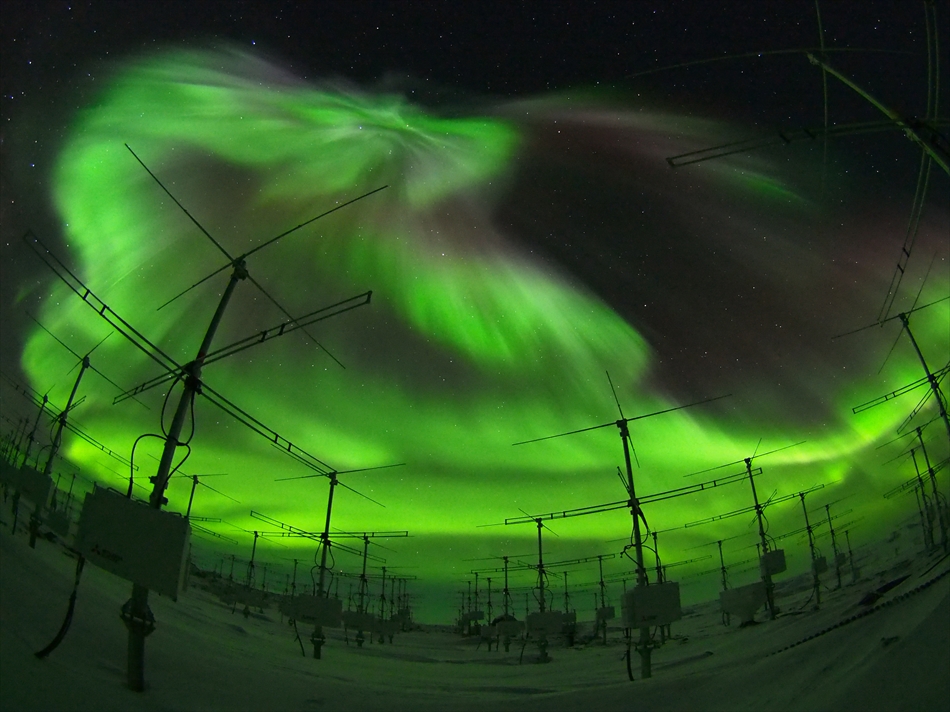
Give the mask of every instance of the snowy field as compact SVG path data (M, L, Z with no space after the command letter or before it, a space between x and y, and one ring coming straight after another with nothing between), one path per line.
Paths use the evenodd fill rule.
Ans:
M864 710L950 710L950 575L950 559L944 556L881 559L858 583L822 593L822 608L816 612L806 590L778 599L783 614L770 623L760 611L759 625L723 627L716 602L686 609L683 620L672 626L673 639L654 652L653 678L639 680L639 659L634 656L634 683L627 680L622 632L613 629L606 647L600 641L568 648L561 640L550 645L551 663L537 664L537 648L528 642L520 665L521 643L496 653L473 639L433 627L396 635L393 644L346 645L341 631L332 630L321 660L301 656L291 628L272 610L244 619L195 584L175 602L152 595L150 602L158 627L146 641L146 693L133 693L125 687L126 630L119 619L119 607L128 597L131 585L91 565L84 570L72 627L62 644L43 662L32 655L52 639L63 620L76 562L61 545L41 539L31 551L24 535L11 536L7 523L0 534L0 707L4 710L515 710ZM905 575L909 576L869 606L859 603L866 594ZM874 611L843 625L835 625L869 609ZM591 623L579 623L581 636Z

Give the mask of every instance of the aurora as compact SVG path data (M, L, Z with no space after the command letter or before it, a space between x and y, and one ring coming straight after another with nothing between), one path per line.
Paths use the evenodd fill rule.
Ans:
M372 288L372 304L309 329L321 346L297 331L206 368L205 381L272 428L341 471L406 462L399 468L341 475L341 481L377 502L343 491L334 506L333 526L344 531L409 530L411 538L384 553L392 569L419 577L420 618L447 621L473 558L532 550L532 527L483 527L523 512L540 513L624 499L614 471L623 459L613 428L524 445L514 443L611 422L619 417L665 410L720 395L729 398L635 422L637 492L647 494L683 486L683 475L805 441L757 461L766 497L824 486L808 498L816 506L843 499L863 523L856 538L879 536L915 513L908 501L886 502L880 494L914 474L907 460L883 466L908 440L881 451L924 390L855 415L851 408L922 378L920 362L896 324L838 339L831 338L873 322L893 271L894 239L907 217L865 198L842 171L823 190L812 178L821 168L820 150L728 157L701 167L672 170L664 157L727 140L738 131L725 120L696 118L624 96L564 92L464 109L423 106L397 94L344 84L307 82L259 56L233 50L164 51L127 60L73 120L52 172L52 198L63 230L56 250L97 296L179 362L191 360L227 278L223 274L157 308L222 265L216 249L133 157L127 144L210 235L238 255L346 200L387 184L388 188L286 237L249 259L249 272L290 314L301 314ZM194 513L223 521L206 526L238 543L196 535L194 560L211 569L227 555L249 556L253 509L310 531L320 527L328 494L324 478L274 482L309 472L199 399L195 409L195 434L181 473L228 473L195 496ZM917 251L935 263L921 289L926 267L918 258L898 305L937 303L912 315L913 333L936 371L950 351L947 250L948 213L930 205L920 228ZM668 561L688 558L690 548L731 535L755 539L746 517L686 528L682 525L751 504L748 486L738 484L657 504L646 513ZM115 388L89 374L76 422L114 450L128 452L139 435L159 432L164 391L160 388L114 406ZM41 284L23 283L18 302L82 354L109 334L109 326L51 275ZM551 557L567 559L620 548L631 527L623 510L552 524ZM26 338L21 363L31 387L64 405L75 358L36 326ZM243 283L224 318L216 343L228 343L283 321L281 312L251 284ZM116 335L94 351L93 364L126 389L157 375L153 363ZM70 439L64 456L89 481L122 488L129 474L81 439ZM292 558L312 555L311 548L273 539L257 555L285 577ZM800 527L800 510L779 504L767 510L773 536ZM185 511L191 482L178 477L168 489L169 509ZM937 421L927 429L934 463L947 458L946 440ZM160 451L153 438L134 453L144 474ZM788 545L791 568L805 569L805 553ZM337 553L335 569L353 572L359 561ZM937 412L932 398L915 423L931 421Z

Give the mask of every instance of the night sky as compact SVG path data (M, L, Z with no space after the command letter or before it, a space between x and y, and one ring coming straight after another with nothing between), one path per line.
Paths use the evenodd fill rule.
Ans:
M855 416L852 408L921 378L917 354L896 320L838 340L832 337L878 321L912 221L923 152L898 130L795 141L673 169L666 158L730 142L820 128L834 126L882 120L885 116L840 81L808 63L821 41L814 1L719 4L704 2L528 3L4 3L2 29L2 371L63 407L75 377L75 358L32 321L31 314L73 350L84 354L110 333L110 327L51 274L20 239L31 228L97 296L181 364L192 359L227 279L227 270L158 311L159 306L228 262L127 151L125 143L228 253L238 255L332 207L383 185L390 187L297 231L247 259L251 276L294 316L373 289L372 304L307 328L322 346L296 331L206 367L205 382L268 426L339 471L406 462L404 467L339 476L342 482L385 506L338 488L332 525L346 531L409 530L412 537L375 550L399 574L418 576L419 617L448 620L469 569L494 565L465 559L531 552L536 540L532 526L478 528L512 517L622 500L622 450L616 427L513 447L514 443L614 421L618 399L627 418L731 393L730 398L632 423L637 493L645 496L742 469L741 464L685 480L687 474L803 442L755 461L762 499L824 485L805 499L810 510L831 504L858 544L882 538L917 511L910 497L886 500L881 495L915 473L897 429L927 391L919 389ZM208 568L235 553L242 576L254 529L269 531L250 509L307 530L323 529L328 488L325 477L274 482L310 472L200 398L184 474L227 473L196 492L193 514L225 521L203 525L239 544L195 532L194 559ZM906 117L947 116L949 66L940 65L938 91L928 90L928 35L924 2L819 3L827 62L885 105ZM752 504L747 482L659 503L644 511L667 563L699 555L690 548L730 536L731 559L748 559L756 537L748 514L695 528L681 525ZM950 181L933 163L902 282L886 316L947 297L950 286ZM113 406L116 387L87 372L74 420L97 440L128 457L136 437L160 430L163 387ZM544 540L547 561L620 551L630 532L629 511L554 521ZM240 283L214 343L218 347L284 321L284 315L254 285ZM61 488L78 466L77 490L127 486L128 468L71 436L64 445ZM158 367L116 333L92 354L92 364L125 389L159 375ZM910 326L932 371L950 359L950 301L913 313ZM265 538L257 553L282 584L295 556L312 561L313 547ZM948 436L932 399L916 418L934 464L948 457ZM773 537L804 525L798 500L766 509ZM3 380L3 434L36 409ZM161 444L149 437L136 446L137 484L146 485ZM167 490L171 510L186 508L191 481L178 477ZM793 573L807 568L807 544L784 540ZM711 594L716 580L683 578L685 600ZM950 41L947 4L936 3L940 47ZM357 572L360 560L337 552L336 569ZM588 568L570 574L580 584L597 578ZM610 574L633 568L611 560Z

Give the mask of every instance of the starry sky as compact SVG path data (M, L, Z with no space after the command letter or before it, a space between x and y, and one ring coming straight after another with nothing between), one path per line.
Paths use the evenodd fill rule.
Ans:
M74 383L76 358L33 319L83 355L113 330L45 267L20 238L29 228L102 300L179 364L192 360L228 277L227 269L160 309L167 301L240 255L345 201L387 187L288 235L247 258L251 281L239 283L214 342L222 347L286 320L274 302L296 317L373 289L372 303L207 365L204 382L282 436L339 472L403 463L401 467L340 474L331 524L347 532L408 530L412 537L371 548L398 575L414 576L418 617L448 621L471 569L498 566L489 558L537 551L533 525L497 526L507 518L624 500L617 403L629 418L725 395L725 399L632 422L636 493L647 496L742 470L741 463L685 479L685 475L757 455L761 499L822 486L805 498L808 510L824 515L826 503L859 544L877 540L917 514L912 499L881 497L915 473L900 426L926 391L921 388L855 415L852 408L920 379L921 365L898 320L839 339L832 338L921 304L937 303L910 316L912 330L932 371L945 367L949 356L948 177L936 163L922 173L921 149L897 130L879 130L821 140L819 129L884 119L866 99L807 61L810 49L884 105L909 118L946 117L947 67L928 82L928 27L923 2L818 3L804 1L717 6L705 2L568 3L167 3L133 8L123 3L5 3L2 26L2 350L4 435L35 410L11 382L45 393L61 409ZM194 535L194 559L209 568L233 553L243 574L254 531L272 531L252 510L308 531L323 528L329 482L304 467L200 397L182 473L220 475L196 491L192 514L215 519ZM756 540L749 514L695 527L683 525L752 504L747 481L657 503L644 510L666 563L702 556L706 544L724 537L727 560L747 559ZM74 422L126 459L139 435L160 432L167 383L113 406L120 389L94 372L86 372ZM623 510L550 522L543 538L547 562L619 552L630 535L630 512ZM129 467L69 435L57 471L64 488L77 467L76 493L98 483L125 489ZM94 351L91 364L124 390L161 374L156 364L115 333ZM313 561L313 544L264 537L256 553L282 587L296 558ZM948 458L947 434L931 398L915 420L934 464ZM773 145L676 168L668 157L758 137ZM716 576L693 576L717 562L683 566L684 601L714 595ZM804 525L796 499L766 509L773 537ZM146 437L134 449L140 487L157 467L159 440ZM783 539L792 573L808 568L806 541ZM169 509L185 510L192 481L178 476L168 488ZM570 572L582 604L597 571L589 566ZM946 46L949 14L938 5L933 33ZM142 162L221 247L216 247L141 166ZM359 559L337 550L334 569L355 573ZM605 428L525 445L512 444L597 425ZM605 574L622 576L632 561L605 561ZM899 288L887 299L898 261L906 268ZM819 138L780 142L806 128ZM522 571L511 585L531 585L533 575Z

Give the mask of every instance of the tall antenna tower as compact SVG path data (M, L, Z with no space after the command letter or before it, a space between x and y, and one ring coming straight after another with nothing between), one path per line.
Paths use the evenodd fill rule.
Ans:
M204 365L309 324L369 303L370 292L297 319L292 318L273 328L212 352L212 342L238 282L249 279L273 302L277 304L247 272L246 258L318 219L382 189L378 189L340 205L268 240L239 256L233 257L191 215L129 147L130 152L162 189L227 259L228 263L194 285L189 290L225 269L231 268L231 276L223 292L193 361L183 367L162 351L103 302L34 236L29 231L23 238L35 253L81 298L118 331L163 368L163 375L126 393L128 398L169 380L182 383L182 392L166 435L165 444L149 501L149 508L159 511L165 502L164 494L187 415L192 409L195 397L200 393L248 427L271 438L274 444L285 445L288 454L322 471L329 469L320 461L281 437L202 382L201 373ZM123 608L122 618L129 631L128 658L128 685L135 691L144 691L144 638L154 630L154 619L148 606L149 587L133 581L132 596ZM106 506L124 506L117 502ZM100 566L105 562L92 560ZM287 311L277 305L286 316Z
M645 588L648 582L644 565L642 535L640 527L640 520L645 519L640 509L640 501L636 498L631 458L631 451L635 454L629 432L629 423L639 420L719 400L729 396L721 396L628 418L624 416L620 403L608 372L608 381L620 415L618 420L550 436L514 443L520 445L586 432L613 426L617 427L621 439L626 473L625 487L630 500L621 504L630 508L633 525L633 533L637 570L637 588ZM651 651L653 646L648 625L639 626L640 636L636 646L641 658L641 676L645 678L651 677ZM607 510L597 507L592 507L590 512Z

